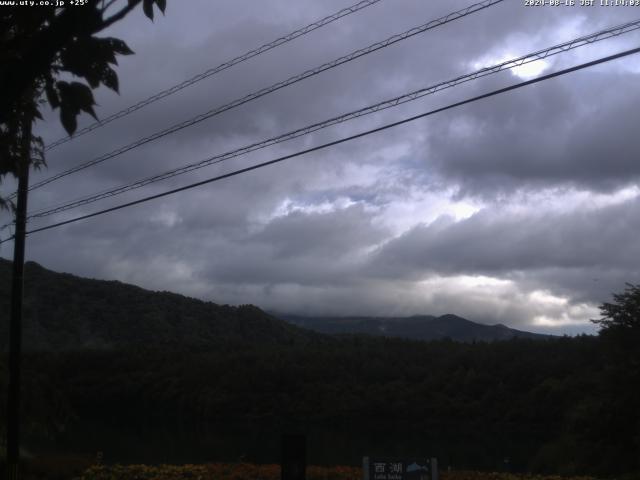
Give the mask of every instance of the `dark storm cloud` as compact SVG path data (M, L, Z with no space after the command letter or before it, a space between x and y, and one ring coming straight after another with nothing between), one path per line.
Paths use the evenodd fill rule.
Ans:
M638 199L582 211L567 191L576 188L588 196L601 192L613 193L638 181L636 122L633 107L638 102L636 69L609 66L488 100L423 121L162 200L29 237L28 255L51 268L93 277L115 279L230 303L256 303L267 308L311 313L372 314L456 313L482 320L529 326L540 316L568 322L584 320L589 308L620 287L621 281L637 279L637 248L624 240L638 235L640 227L633 214ZM279 91L32 193L31 206L38 208L170 169L474 70L477 62L496 62L506 55L518 56L629 19L631 10L623 8L525 8L518 0L507 0L498 6L434 30ZM98 114L102 117L354 2L336 0L317 2L231 0L215 2L189 0L189 8L169 2L167 14L152 24L138 11L107 34L125 39L137 54L120 60L121 96L108 91L97 92ZM38 180L271 84L472 3L468 1L384 0L379 4L222 73L49 153L49 169L32 177ZM54 218L59 220L225 172L389 122L517 81L514 75L503 73L423 100L144 189ZM479 214L431 223L445 205L470 198L478 202ZM554 192L569 203L564 214L530 199L541 192ZM63 135L56 112L38 127L47 141ZM571 54L553 62L552 69L576 63L582 58ZM594 57L617 50L611 42L589 51ZM630 42L623 37L616 43L621 49ZM477 284L471 277L488 276Z
M228 284L268 284L291 283L302 285L326 286L354 282L355 267L363 261L365 250L376 245L388 235L384 228L373 225L371 221L372 214L366 212L361 205L353 205L348 207L324 212L308 212L294 210L270 220L264 226L256 225L250 231L236 232L235 236L217 234L215 229L210 230L209 237L215 246L211 251L223 251L224 255L211 255L204 276L210 282Z
M573 293L586 289L593 292L592 279L599 281L598 290L613 286L605 280L610 277L618 281L622 271L632 280L631 273L640 271L640 245L633 240L640 229L640 220L637 214L640 204L638 197L629 201L596 209L582 208L564 212L538 211L534 208L519 212L502 209L483 210L467 219L457 222L444 216L428 225L420 225L387 243L375 254L371 267L371 273L389 278L419 278L427 274L470 275L484 275L496 277L518 278L518 272L524 272L531 283L562 284L560 278L571 279ZM539 275L544 282L532 282ZM555 274L560 277L553 281Z
M429 142L431 149L428 162L436 167L439 173L462 185L468 193L486 195L511 192L520 188L537 188L563 184L599 190L610 190L637 182L640 172L637 156L640 145L640 138L637 134L637 115L633 106L640 98L640 94L635 87L638 75L630 74L583 73L562 82L553 81L531 88L525 96L519 92L502 96L467 108L441 124L434 123Z
M188 219L171 209L145 207L137 212L138 218L131 218L124 221L111 217L90 227L80 224L66 228L66 233L85 247L60 256L53 262L58 269L79 268L85 274L87 263L109 277L109 263L118 265L127 276L147 271L148 267L161 258L168 270L168 277L174 264L181 263L191 265L196 279L211 284L260 285L286 283L321 286L351 283L354 279L354 267L363 261L365 250L374 246L388 235L385 229L371 224L372 214L365 212L362 206L354 205L345 208L324 212L305 212L293 210L262 225L256 225L252 231L226 228L223 222L203 224L198 228L190 224ZM118 245L112 240L119 236L127 239L126 243ZM52 239L63 235L56 231ZM183 284L177 288L184 292Z
M169 138L158 141L159 147L145 146L97 168L103 177L118 181L138 176L143 170L167 168L193 153L218 151L213 145L227 145L230 134L243 139L259 139L266 133L275 134L400 93L405 85L415 88L460 72L464 63L500 43L500 38L490 32L500 26L508 39L509 29L521 26L533 31L549 25L557 26L563 16L540 11L517 15L504 24L509 14L523 10L507 1L503 8L497 8L440 28L308 80L181 132ZM459 1L435 5L428 9L414 2L404 2L393 7L395 15L384 15L392 7L382 4L360 13L360 21L342 21L328 27L329 34L313 34L281 48L284 52L272 52L234 68L105 128L105 134L91 134L60 153L52 151L50 164L52 169L89 159L148 134L239 97L378 40L466 5ZM230 14L231 20L189 41L175 36L168 27L155 29L140 15L131 22L147 33L147 38L138 34L132 40L140 54L121 60L122 89L129 97L140 98L202 70L202 65L212 66L287 31L271 16L268 23L261 19L265 12L256 11L256 17L240 16L226 4L220 10ZM106 92L98 99L104 113L129 103ZM177 12L176 24L186 24L185 12ZM338 34L346 31L354 40L347 42ZM131 30L121 27L123 38ZM460 40L473 35L474 42ZM417 51L422 61L415 61ZM472 22L474 29L464 27Z
M573 268L550 267L523 272L512 272L509 276L526 290L544 289L566 298L570 298L573 302L599 304L603 302L611 302L613 293L618 293L625 289L627 283L640 283L640 266L633 262L629 265L605 266L589 266Z
M258 234L253 237L252 241L269 244L278 258L285 258L318 254L325 258L339 258L353 254L353 250L366 246L374 245L387 236L388 232L372 227L370 218L361 206L353 206L336 212L326 213L304 213L304 211L294 211L285 216L274 219Z

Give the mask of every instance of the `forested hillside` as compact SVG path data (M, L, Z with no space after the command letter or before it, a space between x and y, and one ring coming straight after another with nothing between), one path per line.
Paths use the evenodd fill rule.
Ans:
M63 451L92 455L101 450L111 462L184 463L213 460L228 461L243 459L269 463L278 461L277 441L282 432L299 431L308 432L312 462L359 465L362 455L435 455L444 467L609 475L640 470L640 434L637 314L615 306L609 308L622 322L604 323L605 333L597 337L514 339L491 343L442 340L428 342L355 335L331 337L307 331L273 318L255 307L220 306L168 293L154 293L116 282L93 281L52 273L30 262L27 277L25 341L29 351L24 355L23 396L25 446L30 452ZM0 262L5 274L1 288L2 338L6 340L7 262ZM0 402L6 402L6 358L0 360ZM640 289L628 298L627 305L635 305ZM0 415L0 429L7 419Z
M231 341L268 343L307 342L320 336L272 317L256 307L249 305L236 307L205 302L169 292L154 292L116 281L93 280L50 271L33 262L25 264L25 287L23 349L30 351L59 351L85 348L96 349L152 346L177 348L212 346ZM11 262L0 259L0 340L2 348L6 349L8 322Z

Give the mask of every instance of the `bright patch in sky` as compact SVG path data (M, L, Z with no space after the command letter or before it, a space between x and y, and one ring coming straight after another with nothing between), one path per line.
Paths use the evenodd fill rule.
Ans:
M461 286L471 288L494 287L505 287L513 285L512 281L482 275L474 276L463 275L457 277L457 280Z
M267 220L267 222L279 217L284 217L297 212L307 214L319 214L328 213L344 209L356 204L356 202L344 197L337 198L333 201L324 201L316 204L310 203L298 202L288 197L276 208L276 209Z
M525 64L520 66L512 68L511 71L514 75L519 77L523 79L528 79L533 78L543 73L549 66L549 62L543 60L540 60Z
M453 198L454 190L437 192L424 191L416 188L407 191L403 197L399 197L394 199L382 209L378 216L379 221L398 235L420 224L429 224L443 216L450 216L456 221L460 221L470 217L482 209L482 204L469 199L461 199L457 200Z
M562 190L555 188L542 190L535 192L523 192L510 198L509 210L522 213L527 213L533 208L560 213L566 213L578 210L594 210L625 203L640 197L640 185L632 185L610 192L596 192L571 188Z
M539 75L549 68L552 63L548 60L543 59L533 61L514 67L508 69L513 75L522 79L530 79ZM507 62L522 56L523 55L514 54L510 52L503 52L505 53L491 55L487 55L475 62L471 62L471 66L474 70L478 70Z
M165 210L160 210L149 218L152 223L157 223L164 226L169 228L173 227L181 222L181 218L175 211Z
M530 293L529 298L533 307L538 309L543 312L533 318L533 324L539 326L556 328L571 325L578 325L588 323L590 319L599 318L599 311L597 307L587 303L571 304L567 298L554 295L551 292L538 290Z

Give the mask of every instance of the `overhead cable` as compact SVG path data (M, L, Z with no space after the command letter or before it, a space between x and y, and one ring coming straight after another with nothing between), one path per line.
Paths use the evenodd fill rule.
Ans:
M98 164L153 141L198 123L249 102L328 70L402 41L435 28L462 18L500 3L506 0L485 0L442 17L370 45L315 68L311 69L235 100L219 107L213 109L148 136L135 141L94 159L85 162L33 184L28 190L34 190L59 179Z
M27 234L37 233L84 220L174 194L262 168L313 152L360 138L461 106L518 89L577 71L635 54L640 52L640 47L638 47L582 64L555 72L530 80L518 83L436 109L379 127L317 146L238 170L150 196L88 214L80 216L28 231ZM10 240L9 238L0 243Z
M167 179L231 159L261 149L306 135L325 128L406 103L464 83L509 69L516 68L564 52L640 29L640 19L612 27L587 35L488 67L396 97L316 123L258 142L220 154L130 183L79 198L37 211L29 215L27 219L40 218L105 199Z
M65 136L47 145L45 149L47 151L72 140L143 108L194 84L241 63L289 42L327 25L339 19L380 2L382 0L363 0L288 34L245 53L194 76L178 84L157 93L124 109L95 122L77 131L71 136Z

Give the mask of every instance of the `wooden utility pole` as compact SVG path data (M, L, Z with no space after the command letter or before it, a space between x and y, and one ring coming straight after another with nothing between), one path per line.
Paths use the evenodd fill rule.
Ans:
M26 221L28 191L29 171L31 160L30 156L32 119L25 115L21 126L22 130L21 157L18 167L18 187L15 220L14 245L9 337L9 381L7 411L7 439L6 444L7 454L8 480L19 480L20 420L20 370L22 330L22 314Z

